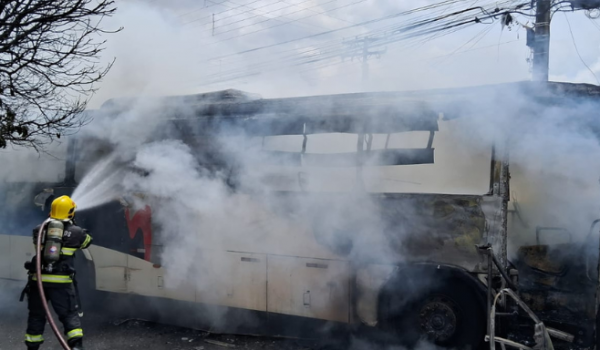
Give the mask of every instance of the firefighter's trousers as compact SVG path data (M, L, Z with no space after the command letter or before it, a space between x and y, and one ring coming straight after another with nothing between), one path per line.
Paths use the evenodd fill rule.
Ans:
M73 286L70 284L53 287L44 287L46 298L52 306L64 328L65 338L70 346L78 345L82 342L83 334L81 323L77 310L77 300ZM25 343L28 347L36 349L44 341L43 337L46 321L46 316L38 288L36 283L32 283L28 296L28 308L29 312Z

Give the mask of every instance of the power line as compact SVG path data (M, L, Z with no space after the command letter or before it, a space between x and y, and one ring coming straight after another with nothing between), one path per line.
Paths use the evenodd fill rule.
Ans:
M341 21L349 23L351 23L351 22L335 17L325 14L324 15L324 16ZM300 6L301 3L294 4L296 3L290 3L284 0L282 0L282 2L291 6L291 7ZM305 8L305 10L309 10L312 12L318 13L316 11L312 10L309 8ZM238 4L230 0L225 0L234 4ZM241 5L244 6L246 5Z
M220 18L219 21L221 21L232 17L236 17L247 13L251 13L262 8L267 7L273 6L278 4L283 3L283 0L279 0L274 3L256 7L257 8L252 8L249 10L236 14ZM260 15L255 15L250 17L246 17L243 19L230 23L224 25L227 25L233 24L245 21L255 17L258 17ZM291 6L284 6L284 7L273 10L263 13L264 14L268 14L273 12L282 10L287 8ZM305 3L311 0L305 0L301 3ZM243 5L239 7L244 7Z
M249 69L243 70L238 72L234 70L226 73L225 76L230 76L227 80L243 77L260 74L262 69L274 70L276 66L274 62L278 60L273 60L270 62L258 64L256 67L249 67ZM338 57L341 54L336 50L314 57L305 57L295 58L289 61L289 66L294 66L311 64L324 61L329 59ZM409 34L399 38L383 39L373 45L373 47L378 46L378 47L383 45L399 41L418 37L418 35ZM224 79L224 75L222 73L218 78ZM288 66L280 63L280 66ZM211 75L205 78L211 79ZM431 35L435 36L435 31ZM216 79L216 74L212 76Z
M341 21L352 24L352 22L336 17L330 15L324 14L323 14L324 16ZM289 4L288 2L284 1L284 3ZM312 10L311 11L311 12L315 12L316 14L316 11ZM291 3L290 5L292 5Z
M589 71L594 77L599 86L600 85L600 81L599 81L597 76L596 75L593 71L583 59L579 52L571 27L570 22L565 12L564 15L567 22L570 33L574 47L578 56L580 60L583 64Z
M207 45L213 45L225 42L249 35L253 34L277 27L295 22L318 15L318 14L317 14L315 14L303 17L276 25L262 28L254 31L245 33L215 42ZM352 3L337 7L323 12L319 14L322 14L328 12L334 11L361 3L367 0L359 0ZM265 20L251 25L239 27L223 32L218 34L223 34L258 24L268 21L269 20ZM326 3L336 2L338 0L331 0ZM293 13L300 12L304 10L294 11Z
M289 23L295 25L294 21L283 21L278 18L285 18L286 15L284 15L273 17L269 17L265 15L275 11L279 11L288 7L277 9L269 12L263 13L257 11L258 15L253 16L245 19L230 23L225 24L224 26L228 26L237 23L242 22L248 19L256 17L262 17L267 18L266 22L267 21L271 20L284 23ZM316 25L301 22L297 24L304 24L311 27L313 30ZM306 0L298 4L290 6L289 7L295 6L299 6L301 4L305 2L311 1L313 0ZM252 9L246 12L254 12L255 8L250 8ZM237 4L229 0L225 0L235 4ZM281 2L286 3L282 0L277 2L277 3ZM237 29L243 28L247 26L242 26ZM249 7L246 5L240 5L244 7ZM225 18L222 18L216 21L217 22ZM320 26L316 26L325 29L327 29ZM247 25L250 26L258 23L253 23L255 24ZM216 34L222 34L221 32ZM233 15L229 17L234 17ZM240 15L244 13L238 14Z
M505 45L518 42L520 40L510 40L512 41L502 42L502 43L478 47L460 51L449 54L440 55L428 58L426 61L434 61L435 59L449 56L453 56L459 54L482 50L490 48L494 48L500 45ZM330 67L338 65L345 63L346 62L333 62L326 64L315 67L307 68L299 72L306 72L319 69ZM406 50L410 48L415 45L412 45L407 47L403 47L401 51ZM420 62L423 60L417 60L413 62ZM397 50L389 50L392 51L399 51Z
M232 56L245 54L262 50L303 40L315 38L347 30L353 28L364 26L382 21L387 20L430 9L443 6L449 4L453 4L458 2L461 0L447 0L436 4L424 6L422 7L390 15L375 19L362 22L348 26L319 33L299 38L284 41L277 43L241 51L231 54L216 57L210 60L221 59Z
M307 57L294 57L290 60L289 64L303 64L312 63L338 56L342 50L340 49L333 49L333 51L329 50L330 52L325 55L321 52L320 55L313 59L313 56ZM419 36L421 34L429 34L427 33L417 33L417 35L405 35L399 38L393 38L382 43L382 45L393 42ZM323 48L313 48L304 52L305 54L311 51L322 51ZM432 37L436 37L440 35L440 33L436 33L436 31L432 31ZM338 44L334 45L329 45L329 47L333 47L340 46L339 42ZM275 59L275 60L270 61L274 63L281 60ZM271 68L271 63L268 61L268 67ZM372 32L368 35L372 35L377 32ZM427 38L424 42L422 39L421 44L428 40ZM306 59L303 62L302 59Z
M283 16L279 16L271 18L263 15L266 15L274 12L283 10L293 6L285 6L287 7L280 8L266 12L262 15L256 15L242 19L240 20L225 24L222 26L228 26L247 21L253 18L258 17L264 17L268 19L262 21L243 26L237 27L217 34L224 34L244 28L252 26L272 20L278 20L278 18L283 18ZM305 9L301 9L285 15L285 16L299 12L305 11ZM285 22L281 25L291 23L298 21L299 20L290 20L292 21ZM338 1L336 0L329 0L326 4ZM305 0L300 3L311 2L313 0ZM319 5L315 5L311 7L318 7L324 5L324 4ZM276 3L284 2L280 0ZM251 12L252 11L247 11L243 13ZM201 31L201 33L207 31ZM228 17L233 17L232 15Z
M208 81L201 84L194 84L194 86L202 86L219 85L228 81L237 81L246 78L259 75L259 73L251 73L247 74L235 76L228 79L225 79L213 82ZM312 67L308 67L299 71L299 73L304 73L325 68L330 67L337 66L343 64L347 64L348 62L339 61L337 62L331 62ZM453 55L461 54L496 47L499 45L505 45L517 42L520 40L512 40L506 42L474 48L453 53ZM446 54L429 58L427 61L432 61L438 58L445 57L452 54ZM405 47L402 49L406 50L411 47ZM356 61L356 65L360 62Z
M214 13L210 15L205 16L186 22L184 22L181 24L186 25L197 22L201 20L206 18L210 18L213 15L217 15L235 10L244 6L239 6L235 7L227 7L227 10L224 10L220 12ZM223 5L223 4L229 1L227 0L226 0L220 3L216 3L215 1L209 0L205 0L211 2L216 5L227 6ZM275 2L276 3L266 5L258 8L260 8L273 5L277 3L281 2L281 0L279 0ZM263 0L255 0L250 3L245 6L247 6ZM225 18L227 18L239 15L241 14L236 14ZM248 12L247 10L246 12L240 13L242 14Z
M356 24L348 27L340 28L337 30L330 31L300 38L295 39L267 46L269 47L281 45L296 41L327 34L338 31L360 26L366 24L370 22L377 22L387 18L381 18L375 20ZM445 1L443 2L422 7L403 12L389 17L394 17L400 15L416 13L416 12L438 8L442 6L453 6L451 5L461 2L459 1ZM225 56L222 56L214 58L221 60L227 57ZM514 1L504 2L508 5L516 2ZM237 54L246 53L244 52L239 52L228 56L232 56ZM484 6L490 6L493 4L483 5ZM497 6L504 5L496 3ZM258 49L262 49L267 47L256 48ZM483 13L487 10L482 9ZM251 49L249 51L253 51L256 49ZM444 9L444 13L448 9ZM272 28L270 27L265 29Z
M211 5L200 7L202 8L197 8L191 11L186 12L177 16L179 18L181 18L193 13L199 12L207 8L214 6L224 4L222 3L227 2L227 0L223 1L224 2L219 3L211 1L212 3ZM262 1L260 0L256 0L255 2L258 1Z
M411 40L420 37L429 37L429 39L420 39L416 44L422 44L433 38L452 33L469 24L484 23L488 20L494 21L501 13L497 4L491 4L464 9L435 17L426 17L400 26L396 25L370 32L369 36L378 33L386 34L383 39L372 44L379 47L400 41ZM236 79L259 74L264 70L272 70L279 66L307 65L332 59L338 57L344 50L338 42L325 47L311 48L297 54L256 64L241 70L233 69L223 73L210 75L202 79L210 85L219 81ZM455 4L460 1L448 1L415 9L334 30L259 48L248 50L240 53L250 52L287 43L305 39L309 37L315 37L329 33L355 27L365 23L375 23L390 18L394 18L406 14L412 14L429 9L433 9L450 4ZM505 1L506 5L513 5L517 1ZM221 59L234 56L232 55L221 56ZM473 46L484 37L480 36ZM484 8L494 6L493 10ZM315 55L309 54L312 52L319 52ZM476 16L473 12L482 13ZM297 50L286 50L285 52ZM522 1L519 6L523 5Z
M255 0L248 4L241 4L234 2L230 0L224 0L223 2L219 3L209 0L204 0L207 1L213 2L213 5L210 5L203 8L198 9L191 12L197 12L211 6L217 5L222 5L227 2L231 3L238 6L233 8L229 8L229 10L224 11L214 14L217 15L221 13L232 11L241 7L248 7L250 5L263 0ZM263 6L256 8L252 8L254 10L273 5L279 2L282 2L290 6L284 8L300 6L305 1L298 3L291 3L284 0L268 5ZM335 17L330 15L324 14L324 16L341 21L348 23L353 23L346 20ZM209 16L205 16L183 24L193 23L201 19L211 17ZM243 14L248 12L252 12L252 10L230 16L232 17ZM308 8L305 10L309 10L312 12L317 12ZM185 14L178 16L181 17L187 15Z
M480 37L480 39L475 42L471 47L472 47L478 43L482 38L486 36L493 27L489 26L490 27L486 27L475 36L470 39L466 42L453 51L451 54L446 57L446 59L438 63L442 63L449 58L455 53L457 52L477 38Z

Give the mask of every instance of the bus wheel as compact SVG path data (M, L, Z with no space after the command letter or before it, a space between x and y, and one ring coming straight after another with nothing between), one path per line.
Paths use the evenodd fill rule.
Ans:
M458 322L462 317L460 308L455 302L444 295L434 295L425 300L418 311L418 321L421 333L427 336L432 342L440 344L450 341L456 332L458 327Z
M478 349L483 344L486 328L485 308L474 291L467 285L456 280L448 280L446 283L408 298L400 294L388 295L382 307L389 306L388 310L393 312L387 314L383 311L382 325L388 331L395 333L399 340L410 347L414 347L417 342L424 340L444 348L463 349ZM400 308L392 306L396 303L393 299L402 300L404 307Z

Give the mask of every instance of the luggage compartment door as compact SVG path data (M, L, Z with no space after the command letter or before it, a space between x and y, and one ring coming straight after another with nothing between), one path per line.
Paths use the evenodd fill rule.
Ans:
M347 262L330 260L277 256L268 256L268 312L307 317L340 322L349 322L349 285L350 269Z

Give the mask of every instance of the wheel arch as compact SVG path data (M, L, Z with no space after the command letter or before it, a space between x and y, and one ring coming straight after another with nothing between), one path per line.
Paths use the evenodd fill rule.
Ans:
M477 298L478 305L486 310L487 299L486 295L487 291L487 287L467 270L459 266L447 264L440 264L432 262L419 262L399 265L395 273L382 288L380 292L380 298L386 293L394 290L389 287L396 283L399 283L398 278L403 278L405 283L406 276L417 278L421 278L426 275L428 279L438 280L440 282L449 280L459 282L468 287L473 291ZM427 287L428 281L420 287Z
M458 304L465 306L466 317L464 322L478 324L481 328L473 334L485 333L485 321L487 317L487 287L467 270L458 266L425 262L400 265L393 275L381 289L379 294L377 311L379 328L386 332L396 332L401 329L403 333L414 335L416 330L412 328L415 323L410 323L409 330L405 329L406 323L398 324L398 319L407 317L404 315L414 315L414 308L424 300L432 293L436 294L443 290L443 294L455 297L459 295ZM465 340L463 335L465 331L458 331L455 339L462 339L470 343L479 342L479 338L475 339L471 336ZM481 334L481 342L483 339L483 334Z

